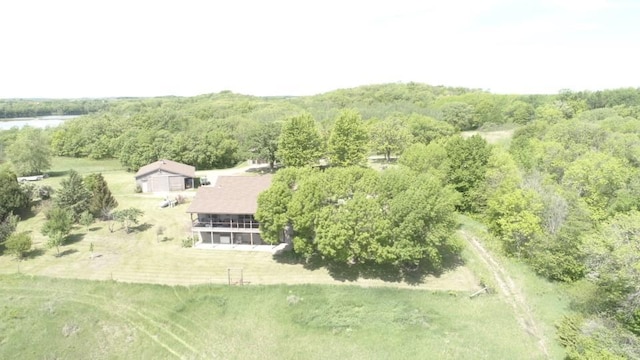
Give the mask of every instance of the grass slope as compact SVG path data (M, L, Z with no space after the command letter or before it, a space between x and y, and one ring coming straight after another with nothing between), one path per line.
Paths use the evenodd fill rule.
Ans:
M46 278L20 275L0 275L0 358L42 359L47 358L142 358L165 359L175 358L274 359L396 359L426 358L435 359L533 359L540 358L533 342L518 326L514 318L497 296L484 296L472 299L454 292L435 292L382 288L366 288L345 286L301 285L247 286L243 287L213 286L178 287Z

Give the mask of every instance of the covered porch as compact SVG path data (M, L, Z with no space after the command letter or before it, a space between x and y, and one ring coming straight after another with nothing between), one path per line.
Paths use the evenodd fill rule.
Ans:
M193 231L198 240L197 244L210 245L266 245L266 244L261 237L258 231L252 232L239 232L229 231L229 229L224 229L222 230L214 228L199 228L198 231Z

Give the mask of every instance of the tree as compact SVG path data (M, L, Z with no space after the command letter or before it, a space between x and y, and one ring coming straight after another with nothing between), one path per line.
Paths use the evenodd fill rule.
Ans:
M328 148L331 164L343 167L361 165L366 165L369 139L367 131L359 113L355 110L342 110L335 122L328 141Z
M22 232L13 234L7 239L5 245L10 254L14 255L17 259L21 259L30 251L32 244L32 240L30 235L26 232Z
M299 167L314 164L319 160L322 155L322 139L317 127L314 119L308 112L288 119L284 123L278 142L278 155L285 166Z
M502 111L503 116L506 122L510 123L519 124L525 124L529 122L534 118L535 114L535 110L531 104L519 100L515 100L505 107Z
M140 218L144 213L141 209L133 208L129 208L113 212L112 216L114 220L120 222L126 233L130 232L132 225L138 224Z
M599 295L608 312L617 315L629 326L631 330L640 333L640 212L634 211L628 213L618 214L606 222L603 227L584 242L589 276L600 288Z
M94 218L92 214L88 211L84 211L80 216L79 221L79 223L87 228L94 222Z
M441 109L442 115L442 120L452 125L461 130L471 130L477 128L479 124L475 114L475 110L473 106L462 102L450 102L443 105Z
M566 187L576 192L576 194L584 200L590 209L594 220L602 220L609 216L611 211L611 207L614 202L619 191L624 188L630 181L632 173L628 165L623 161L610 155L598 152L589 152L569 165L564 175L563 182Z
M262 122L250 133L248 141L250 149L248 150L252 153L254 157L268 161L270 170L274 170L274 165L278 158L278 141L282 130L282 126L280 122Z
M540 215L543 209L543 205L537 194L531 190L516 189L494 196L488 201L488 210L489 227L502 241L507 253L521 255L525 247L537 236L542 235L542 221Z
M3 221L10 214L28 206L30 202L29 196L25 193L18 182L15 174L7 169L0 169L0 221Z
M540 106L535 109L535 119L543 121L552 124L554 124L566 119L565 115L558 107L551 104L546 104L541 106Z
M55 247L59 256L59 247L63 245L67 236L71 231L73 224L73 214L71 210L66 209L59 207L53 207L47 215L48 220L46 221L41 230L42 234L48 236L49 240L47 244L49 248Z
M439 179L427 174L421 175L409 170L389 170L381 173L369 168L346 167L342 168L331 168L323 172L313 170L278 172L270 189L260 195L256 216L261 224L261 233L265 239L279 238L280 234L288 228L293 230L293 250L308 259L316 253L332 263L351 264L386 264L405 269L414 269L422 264L428 265L431 270L441 270L448 256L457 254L461 249L455 237L455 205L460 197L451 187L443 186Z
M461 198L452 187L443 185L439 179L429 174L417 174L410 171L400 170L394 175L394 180L406 178L399 183L405 183L404 187L397 187L394 192L389 192L387 202L388 210L385 215L390 218L393 237L389 254L394 263L412 268L425 264L430 268L436 271L442 270L445 265L445 259L460 253L462 247L455 235L455 230L457 222L455 208ZM383 178L389 174L383 173Z
M459 136L450 138L445 145L449 162L447 178L447 182L463 195L462 201L459 208L464 211L479 211L484 205L485 200L482 191L482 186L485 180L487 165L491 153L488 143L483 138L477 135L464 139Z
M107 183L101 173L95 173L87 176L84 180L87 189L91 194L88 211L92 214L94 218L100 218L104 219L108 218L110 212L118 206L118 202L113 196L109 188Z
M350 264L373 263L385 263L389 259L386 253L391 242L391 229L389 220L385 217L377 200L366 196L364 193L355 194L353 198L339 203L334 206L325 206L319 211L318 216L315 243L320 254L337 262Z
M396 117L392 117L384 120L373 123L370 127L371 146L375 152L385 154L385 159L389 162L391 158L392 154L400 155L406 147L410 144L412 139L407 127L403 124L401 120Z
M416 114L412 114L407 120L410 132L413 137L413 140L424 144L428 144L437 139L451 136L456 133L456 128L448 123L446 122L437 120L431 117Z
M50 168L50 161L51 157L49 141L43 130L29 127L26 127L20 130L14 142L7 148L7 154L12 163L14 168L19 176L33 175L37 175Z
M90 209L92 195L86 187L82 177L75 170L70 170L68 178L61 180L61 187L58 191L54 201L57 207L66 209L70 211L74 222L77 221L82 213Z
M444 143L441 141L434 141L426 145L423 143L417 143L413 144L406 149L399 160L399 164L408 168L418 173L428 173L440 179L444 182L449 171L449 162L447 152Z
M16 229L19 217L10 213L2 220L0 220L0 254L2 249L2 245L6 239L10 237Z

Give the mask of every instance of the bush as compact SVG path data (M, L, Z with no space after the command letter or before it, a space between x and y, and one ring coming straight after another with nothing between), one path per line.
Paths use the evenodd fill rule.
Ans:
M18 259L24 258L26 254L30 251L32 244L32 240L30 235L25 232L20 233L15 233L10 236L9 237L6 242L5 245L8 251L12 254Z
M137 184L134 189L134 192L137 193L142 193L142 187L138 184Z
M189 236L182 240L182 244L181 244L183 248L189 248L194 246L197 240L197 237L193 236Z

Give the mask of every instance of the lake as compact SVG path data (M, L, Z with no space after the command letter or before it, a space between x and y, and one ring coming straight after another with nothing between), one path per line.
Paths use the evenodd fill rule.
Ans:
M0 130L7 130L16 127L21 128L25 126L29 126L37 128L54 127L59 125L63 122L69 119L77 117L79 115L55 115L51 116L32 117L24 118L14 118L0 119Z

